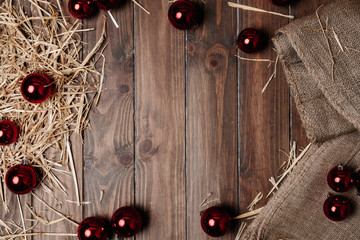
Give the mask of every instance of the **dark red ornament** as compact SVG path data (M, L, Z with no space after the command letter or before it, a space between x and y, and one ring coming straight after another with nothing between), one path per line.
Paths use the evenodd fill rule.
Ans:
M247 28L242 31L239 35L237 40L237 44L240 50L247 53L251 53L255 52L259 50L263 47L264 43L264 38L262 34L257 30L252 28Z
M68 7L71 14L76 18L81 19L88 18L93 14L97 7L94 1L95 0L69 0Z
M337 192L343 192L347 191L353 186L355 182L353 172L350 168L343 166L339 165L331 169L328 174L327 178L328 184L330 188Z
M16 125L12 121L4 120L2 121L0 121L0 145L8 145L12 143L17 139L18 135L18 130Z
M110 236L110 231L109 226L103 219L95 217L88 217L83 220L80 224L78 228L78 236L79 240L106 240L111 237Z
M118 8L123 1L124 0L95 0L99 8L107 11L113 9Z
M176 28L180 30L185 30L193 28L199 25L202 19L202 12L200 8L195 4L194 3L187 0L178 0L171 5L168 11L168 18L171 24Z
M291 0L270 0L271 3L275 5L281 6L288 5L291 3Z
M330 220L337 221L341 221L345 219L349 216L351 208L351 205L348 200L340 196L336 195L330 197L324 202L323 209L325 214Z
M135 208L133 207L126 206L120 208L115 211L112 217L111 222L112 227L114 231L118 236L123 237L131 237L135 235L141 229L142 225L142 220L140 212Z
M231 218L229 214L226 209L219 207L210 207L202 214L201 219L201 225L204 232L213 237L218 237L222 236L231 229Z
M19 164L17 164L9 169L6 174L5 179L6 184L9 190L12 192L16 194L25 194L31 192L37 184L37 180L36 173L33 167L29 165Z
M28 101L32 103L39 103L43 102L50 97L52 91L51 87L51 83L49 79L44 75L42 74L35 73L27 76L23 79L21 86L21 92L24 98Z

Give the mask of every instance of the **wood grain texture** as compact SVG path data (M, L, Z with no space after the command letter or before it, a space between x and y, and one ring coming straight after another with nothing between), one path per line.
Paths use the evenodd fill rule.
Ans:
M148 216L148 224L135 239L177 239L182 240L186 239L185 153L185 63L184 32L174 29L167 20L167 15L169 4L166 0L160 1L140 1L152 13L148 15L137 7L135 17L136 27L135 36L136 42L135 46L136 50L136 111L135 115L136 131L136 205L141 209L145 210Z
M84 21L85 27L95 27L95 32L89 32L84 37L85 42L90 43L84 51L84 56L91 50L100 37L103 27L103 17L107 16L107 46L104 52L106 63L103 89L98 106L93 106L89 116L92 128L85 131L84 158L84 199L93 203L84 207L84 217L97 216L102 217L109 221L115 210L122 206L133 205L134 201L134 93L134 49L133 26L133 4L127 2L118 9L110 10L121 27L116 29L105 11L101 11L92 18ZM100 59L99 64L101 69L102 59Z
M227 1L208 1L204 4L198 1L206 13L204 22L198 29L187 32L187 138L187 239L211 239L202 230L200 224L201 212L211 206L218 205L227 207L233 215L237 213L238 192L237 185L237 111L236 107L237 97L236 66L236 60L233 49L236 30L236 10L227 6ZM234 239L234 232L225 235L220 239ZM200 206L207 195L211 194L208 199L208 204Z
M296 140L300 149L308 143L282 70L279 63L277 77L270 83L264 94L260 93L273 71L273 65L267 69L267 63L243 61L234 56L236 52L235 44L238 33L245 28L252 27L262 30L270 39L276 30L289 23L288 19L261 13L248 12L228 7L227 1L217 0L208 1L194 0L204 8L205 18L201 26L187 32L174 29L167 20L167 12L170 5L167 0L149 1L137 0L150 11L151 15L146 14L129 0L112 12L121 27L117 30L105 11L101 10L93 18L83 20L84 28L94 27L96 31L83 33L84 47L83 56L90 51L100 36L103 22L103 15L107 16L107 47L104 53L106 64L103 91L98 106L93 107L89 116L92 127L84 132L84 145L79 135L73 135L72 147L82 199L93 203L80 208L65 200L76 200L72 177L60 176L69 192L68 197L56 190L53 197L40 189L35 191L40 197L59 210L79 222L85 217L100 216L109 220L116 209L126 205L133 205L143 211L145 218L145 225L135 238L141 240L167 239L176 240L211 239L201 230L199 214L209 206L220 205L228 207L232 215L246 212L248 205L259 192L267 193L272 187L267 178L276 176L279 166L288 159L280 150L288 152L291 140ZM240 3L299 17L312 13L326 0L298 0L289 7L276 7L268 1L257 1L244 0ZM61 222L52 226L38 225L34 231L76 233L76 227L66 222ZM33 203L36 211L51 221L59 217L30 196L21 196L22 203ZM251 58L265 58L275 60L276 55L270 43L261 52L251 55L239 52L240 56ZM7 214L0 208L0 218L20 223L19 211L13 211ZM237 229L237 222L232 231L219 239L234 239ZM17 207L16 197L8 192L7 197L13 208ZM35 237L32 239L77 239L73 237ZM68 16L67 1L63 1L63 12ZM210 192L208 204L200 205ZM26 218L33 218L26 210ZM103 197L100 203L100 196L103 190Z
M241 212L246 212L248 206L259 192L268 193L272 186L268 179L272 176L276 176L278 168L288 158L279 150L289 151L290 129L289 100L289 91L284 74L279 65L278 68L278 73L276 77L269 85L265 92L261 93L262 89L273 72L274 66L267 68L267 63L243 61L239 60L239 90L240 102L239 106L240 146L239 152L240 158L240 175L239 179L240 195L240 206ZM258 29L266 34L269 40L274 34L276 30L288 23L286 18L259 13L240 11L239 31L245 28L252 27ZM281 13L288 14L289 11L287 7L278 7L273 5L268 1L243 1L242 3L247 5ZM276 53L272 49L270 42L263 51L252 55L240 53L241 56L246 57L276 60ZM263 205L266 201L262 201L259 206Z

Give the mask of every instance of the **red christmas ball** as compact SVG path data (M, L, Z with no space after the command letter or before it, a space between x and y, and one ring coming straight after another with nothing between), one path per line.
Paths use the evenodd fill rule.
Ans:
M218 237L222 236L231 229L231 218L227 210L220 207L210 207L202 214L201 219L201 225L204 232L213 237Z
M12 143L17 139L18 135L18 130L16 125L12 121L4 120L5 121L0 121L0 145L8 145Z
M51 87L51 83L49 79L44 75L42 74L35 73L27 76L23 79L21 86L21 92L24 98L28 101L32 103L39 103L43 102L50 97L52 91Z
M33 190L37 183L37 180L36 173L33 167L29 165L17 164L9 169L6 174L5 179L6 184L9 190L14 193L17 194L24 194L28 193Z
M237 40L237 44L240 50L247 53L251 53L255 52L259 50L263 47L264 43L264 38L261 33L257 30L252 28L247 28L242 31L239 35Z
M337 195L335 195L330 197L324 202L323 209L325 214L330 220L337 221L341 221L345 219L349 216L351 208L349 201L342 197Z
M288 5L291 3L291 0L270 0L271 3L275 5L281 6Z
M81 19L88 18L93 14L96 9L96 5L94 2L94 0L69 0L68 7L71 14L72 15L76 18Z
M124 0L95 0L99 8L107 11L113 9L118 8L123 1Z
M337 192L343 192L347 191L353 186L355 182L353 172L350 168L343 166L339 165L331 169L328 174L327 178L328 184L330 188Z
M78 228L78 236L79 240L105 240L109 238L110 238L110 230L108 225L103 219L95 217L88 217L83 220L80 224Z
M142 225L142 220L140 212L135 208L133 207L126 206L120 208L115 211L112 217L111 222L112 227L114 231L118 236L123 237L131 237L135 235L141 229Z
M168 11L168 18L171 24L176 28L180 30L185 30L193 28L199 25L202 19L202 12L200 8L195 4L194 3L187 0L178 0L171 5Z

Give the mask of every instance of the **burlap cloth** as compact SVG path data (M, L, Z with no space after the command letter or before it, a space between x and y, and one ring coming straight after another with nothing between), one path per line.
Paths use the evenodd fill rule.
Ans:
M340 222L335 222L328 219L323 212L323 204L327 197L327 192L334 193L328 186L326 178L329 170L333 167L341 163L356 169L360 166L360 98L360 0L338 0L321 7L313 15L297 20L278 31L273 40L286 74L286 76L309 139L314 143L278 191L248 228L242 236L242 240L261 239L314 239L318 240L349 239L360 239L360 198L356 194L355 188L341 195L347 197L352 203L353 210L348 218Z

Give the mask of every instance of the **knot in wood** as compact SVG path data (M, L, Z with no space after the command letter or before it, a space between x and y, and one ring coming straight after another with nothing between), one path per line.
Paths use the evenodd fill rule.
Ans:
M120 163L121 164L125 166L130 165L133 161L133 157L132 155L128 153L123 153L125 154L121 154L118 158L118 159Z
M150 152L151 150L153 145L151 140L147 139L143 141L140 145L139 149L140 153L145 154Z
M215 46L208 50L206 57L205 63L208 70L213 71L219 71L224 70L227 68L228 64L228 52L224 47L224 46L220 44L216 44Z

